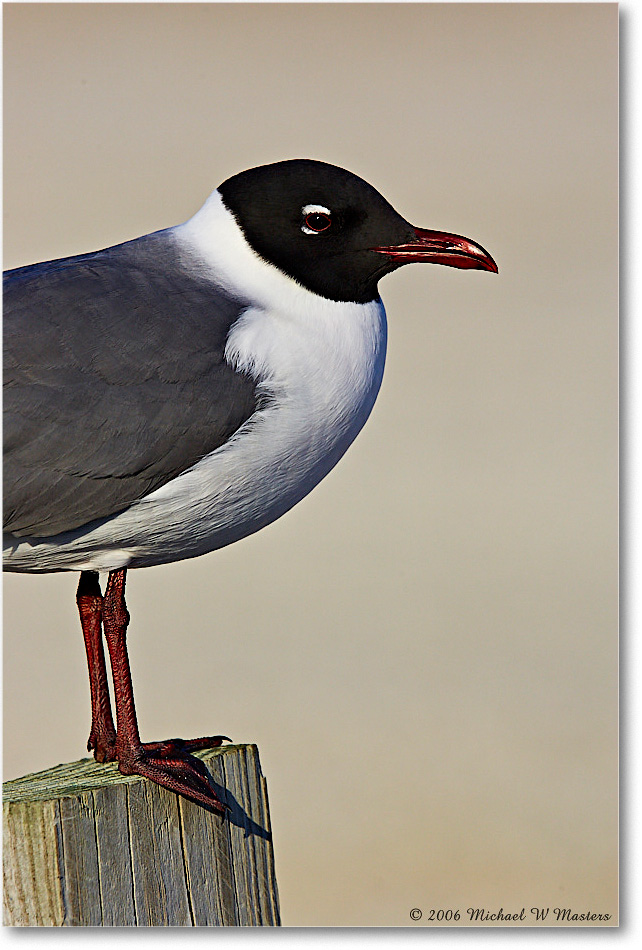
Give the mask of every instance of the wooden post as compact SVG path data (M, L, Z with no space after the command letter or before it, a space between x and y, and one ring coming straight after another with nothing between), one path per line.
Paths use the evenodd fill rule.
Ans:
M139 776L121 776L115 764L98 764L89 758L4 783L4 925L37 926L267 926L280 924L266 785L255 745L227 746L198 753L211 772L219 798L231 808L225 820Z

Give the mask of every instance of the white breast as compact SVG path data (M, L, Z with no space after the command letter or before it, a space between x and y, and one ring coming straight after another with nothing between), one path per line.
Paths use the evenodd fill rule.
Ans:
M173 231L194 264L244 305L244 313L230 331L224 356L232 366L249 372L257 382L262 407L229 441L193 467L98 528L52 546L33 541L13 548L10 558L17 570L109 570L124 566L147 566L196 556L237 541L276 519L300 500L330 471L357 435L372 409L383 375L386 344L386 315L380 300L365 304L331 302L312 294L253 253L216 191L196 216Z

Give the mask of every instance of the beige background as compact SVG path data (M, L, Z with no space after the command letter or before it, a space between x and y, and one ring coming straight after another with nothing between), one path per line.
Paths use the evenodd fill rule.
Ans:
M430 908L561 906L616 915L617 9L615 5L5 5L5 267L91 250L186 219L213 188L236 170L288 157L317 157L350 168L376 185L404 216L420 225L466 234L491 250L501 275L410 266L385 279L381 290L390 320L389 358L383 388L369 425L337 469L297 509L254 537L200 560L130 573L130 647L143 738L225 732L237 741L257 741L269 784L284 924L426 926ZM82 756L90 717L83 645L74 602L75 575L5 576L5 778ZM422 908L423 921L412 925L409 910Z

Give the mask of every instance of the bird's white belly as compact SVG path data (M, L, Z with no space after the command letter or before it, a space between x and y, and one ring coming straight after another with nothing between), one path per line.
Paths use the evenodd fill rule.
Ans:
M50 539L21 538L5 550L5 568L21 571L98 570L149 566L201 555L243 538L278 518L307 494L330 471L360 431L373 406L382 379L386 344L385 312L380 300L367 304L337 304L327 301L293 315L249 309L232 329L225 352L230 364L253 374L265 404L235 434L231 440L173 480L132 505L129 509L99 524Z

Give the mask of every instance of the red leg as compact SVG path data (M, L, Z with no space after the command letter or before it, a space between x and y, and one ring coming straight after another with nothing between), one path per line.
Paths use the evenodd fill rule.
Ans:
M140 774L171 790L222 814L226 809L216 796L207 770L202 762L189 754L187 749L220 745L225 737L216 736L192 741L170 740L165 742L143 744L140 740L134 702L131 676L126 645L126 635L129 618L124 596L126 568L110 572L103 602L103 625L110 656L114 686L117 724L116 752L120 771L124 774Z
M102 643L102 610L103 600L96 572L85 571L81 573L76 597L85 643L89 673L92 716L92 724L87 747L89 751L93 750L95 759L99 762L113 761L116 757L116 732L113 722L105 661Z

